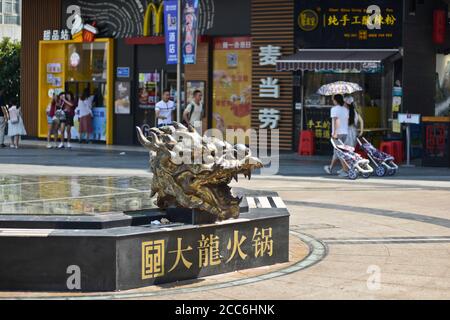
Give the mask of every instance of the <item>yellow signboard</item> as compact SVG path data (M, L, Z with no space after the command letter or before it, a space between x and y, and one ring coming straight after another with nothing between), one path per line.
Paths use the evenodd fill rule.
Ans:
M228 129L240 129L247 130L251 128L252 92L252 59L251 38L247 37L237 37L233 38L215 38L214 61L213 115L213 127L218 129L224 132Z
M153 3L150 3L147 8L145 13L144 20L143 32L143 36L161 35L163 31L164 15L163 8L164 10L164 2L160 2L159 6Z

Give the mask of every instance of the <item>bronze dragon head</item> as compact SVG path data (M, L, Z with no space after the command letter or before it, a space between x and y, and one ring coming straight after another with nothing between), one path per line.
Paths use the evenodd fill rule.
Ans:
M237 181L240 174L251 180L252 171L264 167L258 158L252 156L250 149L243 145L233 145L213 137L202 136L193 129L185 127L177 122L172 125L160 128L152 128L149 132L149 136L145 137L141 129L137 127L139 142L150 151L150 167L153 174L152 187L152 196L157 195L157 204L159 208L164 209L172 207L195 209L215 215L218 221L239 217L240 211L239 206L242 199L234 196L232 190L229 186L233 179Z

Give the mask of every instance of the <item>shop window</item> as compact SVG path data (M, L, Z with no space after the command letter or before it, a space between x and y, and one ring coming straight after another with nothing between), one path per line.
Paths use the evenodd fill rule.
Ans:
M19 25L19 16L4 15L4 24L12 24Z
M19 9L19 2L15 0L4 0L4 12L7 14L18 14L19 12L18 7Z
M2 1L0 0L0 23L3 24L13 24L20 25L20 1L16 0L4 0Z

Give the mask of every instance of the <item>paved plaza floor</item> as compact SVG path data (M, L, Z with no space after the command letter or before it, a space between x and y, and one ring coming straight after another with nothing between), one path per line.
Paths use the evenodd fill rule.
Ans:
M291 214L290 239L290 262L286 264L233 273L185 282L118 293L65 295L49 293L0 293L0 298L75 298L98 299L110 298L121 299L305 299L450 299L450 169L440 168L414 168L402 169L397 177L352 181L324 175L322 167L326 162L325 158L301 158L291 154L284 154L281 158L280 174L273 176L255 176L251 181L241 180L238 185L243 188L278 192L287 205ZM149 155L140 148L118 148L76 147L72 150L45 150L40 144L28 143L23 149L15 150L6 149L0 150L0 176L4 179L12 176L51 175L58 177L74 175L112 177L138 177L142 179L132 180L145 184L151 177L147 169ZM132 185L133 190L145 191L149 186ZM11 200L3 198L0 202L6 203Z

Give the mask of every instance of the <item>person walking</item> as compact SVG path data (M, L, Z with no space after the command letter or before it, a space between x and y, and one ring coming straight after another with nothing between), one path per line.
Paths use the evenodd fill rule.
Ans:
M331 110L332 126L332 138L335 140L341 140L342 142L346 141L348 134L349 110L343 105L345 104L343 95L339 94L333 97L333 102L334 106ZM338 157L335 151L330 165L325 166L324 169L327 174L331 175L334 167L338 161ZM346 171L348 170L343 162L342 164L344 171L339 174L341 177L345 177L347 175Z
M48 128L47 141L47 149L57 148L58 133L58 129L60 124L58 119L55 116L55 112L56 114L57 107L60 103L59 101L59 97L55 94L54 93L52 100L47 109L46 112ZM51 144L51 137L53 134L54 141L54 145Z
M193 94L193 99L189 105L186 108L183 114L183 118L185 122L188 126L196 128L198 132L202 132L202 120L204 116L204 108L202 102L203 95L200 90L196 90Z
M162 100L156 104L155 111L155 115L157 122L157 126L160 127L166 126L172 124L173 121L172 118L174 111L176 110L174 102L170 100L170 90L164 90L163 93Z
M60 93L59 98L60 104L56 112L58 118L60 123L61 138L61 142L58 147L58 149L64 149L65 147L64 143L66 136L66 129L72 130L73 123L73 119L75 115L74 108L74 102L69 100L69 99L73 100L73 96L69 93ZM67 148L71 149L70 140L72 136L70 131L67 134Z
M65 124L67 136L67 148L71 149L70 141L72 140L72 127L74 126L75 108L76 101L72 93L71 92L67 92L64 97L63 103L63 108L64 112L66 115L66 120ZM64 135L64 130L63 132L63 137Z
M6 107L6 103L3 94L4 96L4 91L2 88L0 91L0 146L1 148L5 148L6 146L4 143L6 126L7 122L6 116L3 111L3 108Z
M77 109L79 113L80 121L80 127L79 131L80 135L79 140L80 138L80 144L82 143L82 139L85 134L86 136L86 143L90 143L90 136L93 132L92 122L93 116L92 107L95 96L90 94L87 88L83 93L79 100Z
M356 110L354 99L351 95L344 98L345 105L349 111L348 132L347 139L343 142L347 145L355 148L357 144L357 137L361 137L364 132L364 122L361 116Z
M17 106L17 100L12 98L11 102L11 106L8 111L9 115L8 128L8 135L11 140L11 148L19 149L20 137L27 135L24 125L21 113L21 108Z

